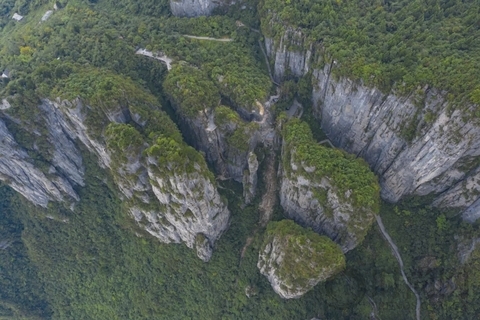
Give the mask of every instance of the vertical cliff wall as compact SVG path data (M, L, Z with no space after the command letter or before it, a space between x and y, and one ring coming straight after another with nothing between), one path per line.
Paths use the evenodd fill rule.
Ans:
M215 8L223 5L228 1L220 0L217 1L213 0L170 0L170 8L174 16L183 17L188 17L209 16Z
M263 244L260 250L257 266L262 274L267 277L275 292L285 299L298 298L314 287L318 283L324 281L345 269L345 258L338 245L325 236L320 236L310 230L304 229L290 220L283 220L278 222L271 222L267 227L266 233Z
M390 202L396 202L407 196L436 194L433 204L446 208L455 208L462 212L465 220L473 221L480 217L480 170L478 157L480 153L480 128L473 118L467 116L475 108L469 105L454 108L446 98L448 93L429 87L419 88L407 95L398 95L394 92L384 93L378 89L366 86L360 81L353 81L345 77L335 76L335 63L315 68L313 61L317 61L322 57L311 57L311 45L304 42L300 31L286 28L282 37L264 39L270 58L274 64L275 76L279 80L287 73L299 77L309 71L313 73L313 84L312 101L314 105L314 113L326 134L335 146L365 159L380 179L382 198ZM312 65L308 66L307 61L311 61Z
M130 97L131 105L118 101L99 107L87 104L81 99L52 101L45 98L35 110L35 114L27 117L21 113L22 107L5 108L0 119L0 146L2 150L0 158L0 178L36 205L47 206L50 201L74 202L80 200L73 187L84 186L84 170L82 157L78 144L82 143L88 150L98 156L100 166L110 170L130 213L140 227L163 242L185 243L188 247L196 249L199 257L206 262L210 259L215 242L228 227L229 213L225 202L218 193L215 182L202 156L192 148L185 145L177 128L165 114L137 97ZM181 155L177 162L184 165L173 170L168 162L159 159L172 154ZM168 147L163 146L164 152L160 155L154 152L159 148L158 136L169 137ZM5 121L14 127L18 142L8 128ZM146 148L150 150L149 157L145 156Z
M280 171L281 186L280 195L280 202L290 218L305 227L311 227L314 231L327 236L338 244L344 252L351 250L362 241L373 221L374 214L378 212L379 190L376 178L363 161L347 155L338 150L331 149L318 145L313 138L307 124L296 120L292 120L285 124L283 129L282 164Z

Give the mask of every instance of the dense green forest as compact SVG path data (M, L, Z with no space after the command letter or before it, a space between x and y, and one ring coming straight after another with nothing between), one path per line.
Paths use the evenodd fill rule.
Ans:
M367 297L375 300L381 319L398 319L398 313L405 314L405 318L413 318L414 297L400 277L398 265L377 228L371 230L362 245L346 255L347 263L345 271L332 280L320 284L300 299L283 300L274 293L265 277L259 274L257 267L258 251L262 243L262 234L258 234L242 260L239 255L246 239L258 223L255 203L243 209L238 184L225 184L223 189L233 215L230 229L221 239L212 260L207 264L198 259L193 251L182 245L165 245L150 237L135 226L122 208L110 179L105 181L106 172L99 171L92 157L88 163L86 187L80 190L81 201L77 205L75 214L60 205L53 205L47 210L35 207L5 186L1 187L1 241L10 241L12 246L0 251L0 279L1 315L8 319L187 319L191 318L216 319L308 319L316 315L332 319L352 318L367 319L372 309ZM480 257L477 249L467 264L459 265L453 244L457 233L467 238L477 233L475 227L439 213L415 200L411 200L397 206L386 205L380 210L385 222L403 255L409 276L417 288L423 288L424 314L434 319L472 319L478 312L478 277ZM457 287L454 293L438 297L432 287L435 282L448 283L454 277ZM283 220L281 209L277 207L273 220ZM250 293L249 299L245 294L247 288Z
M262 18L262 30L266 36L276 38L281 37L288 26L300 29L306 38L305 44L318 43L325 56L324 62L338 61L338 66L333 70L339 74L359 79L388 91L391 87L403 94L409 93L419 86L423 87L427 85L446 90L451 94L451 99L458 103L460 99L480 104L480 81L476 70L480 70L480 2L476 0L457 1L453 0L406 0L390 1L368 0L364 1L340 0L308 0L288 1L280 0L261 0L259 7Z
M480 103L480 4L478 0L377 1L249 0L218 11L224 15L189 19L172 17L166 0L77 0L52 2L45 0L0 0L0 67L10 70L10 78L0 80L0 96L9 97L12 107L6 113L40 131L46 129L34 120L39 111L35 107L42 98L82 99L107 109L126 102L118 96L136 97L127 106L151 120L140 132L131 125L108 125L93 113L88 120L91 128L106 131L109 148L117 152L121 150L139 151L129 146L145 140L156 143L147 153L159 155L160 161L198 160L199 155L183 142L180 132L166 116L175 118L167 100L177 102L184 114L190 116L207 107L216 109L220 126L223 117L240 121L232 109L239 106L252 108L274 91L260 47L260 25L265 36L279 37L284 30L283 22L298 28L319 46L326 61L336 59L339 63L338 72L388 90L392 88L403 94L426 84L448 90L451 100ZM83 149L86 168L86 187L77 187L80 199L73 212L62 204L50 203L48 208L35 207L6 185L0 185L0 319L278 319L368 319L374 308L379 319L414 319L415 297L402 280L397 262L377 227L372 227L362 244L346 254L346 269L333 279L319 285L299 299L283 300L274 293L267 279L258 272L257 262L265 231L258 221L259 195L248 207L243 204L241 185L231 181L222 181L219 188L232 214L230 227L218 242L211 261L205 264L183 244L162 244L135 225L128 214L109 173L99 167L93 155ZM295 97L305 104L304 122L294 121L283 130L288 142L299 147L301 161L325 161L324 171L334 176L343 188L355 187L355 201L375 208L381 216L402 254L407 275L422 296L422 317L432 319L474 319L480 312L480 249L474 250L466 264L459 263L457 243L480 237L479 225L464 223L456 214L430 207L428 199L407 199L396 205L378 202L374 174L350 163L361 161L340 151L317 146L323 134L308 108L309 81L303 79L282 84L284 106ZM39 166L47 170L52 150L35 149L32 137L12 121L9 128ZM174 60L170 73L163 63L134 53L140 48L163 52ZM230 42L206 41L190 38L183 35L203 36L234 40ZM247 149L238 129L228 142ZM286 215L277 204L272 221L282 221ZM58 8L47 21L40 22L41 16L55 4ZM242 259L241 252L248 237L254 237ZM10 19L15 11L25 16L19 23ZM266 182L260 179L258 190L266 189ZM242 3L250 9L241 10Z

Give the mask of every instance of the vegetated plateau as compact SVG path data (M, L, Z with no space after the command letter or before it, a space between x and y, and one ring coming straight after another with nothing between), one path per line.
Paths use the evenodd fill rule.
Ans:
M480 232L477 220L480 216L480 76L480 1L455 1L245 0L241 1L125 0L0 0L0 211L0 319L392 319L417 317L415 291L420 295L420 319L472 319L480 313ZM397 260L375 221L380 214L402 260L404 275L412 285L413 292L405 283Z

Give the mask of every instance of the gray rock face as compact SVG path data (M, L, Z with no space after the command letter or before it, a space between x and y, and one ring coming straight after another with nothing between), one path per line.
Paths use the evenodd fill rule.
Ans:
M244 184L245 191L253 197L255 193L258 165L252 157L256 157L251 150L254 150L258 142L258 137L259 131L254 127L241 120L237 113L235 121L218 122L218 110L206 110L197 115L194 119L185 117L180 114L182 131L187 133L196 149L204 153L206 158L215 168L216 173L223 179L232 179ZM241 130L240 134L245 141L245 145L241 148L231 143L230 137L234 134L236 130Z
M62 176L53 168L51 173L44 173L33 164L33 161L27 153L14 139L2 120L0 118L0 179L5 182L22 195L34 204L46 207L49 201L64 201L68 199L78 199L78 196L73 189L69 181Z
M50 201L78 201L79 199L72 186L84 186L84 168L78 142L83 143L89 151L97 155L101 166L111 170L116 184L125 198L127 207L139 226L163 242L185 243L188 247L197 249L198 256L206 262L210 259L215 242L228 226L229 212L210 178L205 164L194 164L195 171L190 173L179 171L174 172L164 171L160 174L154 168L159 166L153 158L145 159L142 153L149 145L145 143L138 146L121 156L108 150L103 132L96 132L87 127L85 121L91 108L83 104L81 100L71 101L54 101L44 100L39 107L47 132L48 146L41 146L53 151L49 172L42 172L34 163L26 151L16 142L0 117L0 179L4 181L34 204L46 207ZM117 123L125 123L130 116L128 111L120 108L111 110L103 116L110 121ZM140 125L146 125L144 120Z
M417 195L440 194L434 203L446 207L455 207L466 210L463 218L474 221L480 214L475 203L478 199L479 179L478 157L480 153L480 130L472 121L462 116L465 111L457 110L450 111L442 93L435 90L425 90L425 105L421 108L416 107L413 96L402 98L392 95L385 95L375 88L369 88L346 79L335 80L330 75L330 67L326 66L323 70L316 70L314 74L316 81L313 94L316 115L321 119L321 126L334 145L363 157L380 177L381 195L386 201L395 202L408 195ZM403 130L408 127L413 128L415 134L411 142L405 140ZM427 113L434 115L427 123Z
M37 168L25 149L16 142L2 120L0 119L1 154L0 158L2 163L0 171L0 179L4 181L34 204L46 207L49 201L74 201L80 199L72 187L84 185L84 169L81 154L74 142L75 135L72 129L67 123L66 118L48 101L44 101L38 107L42 112L46 133L40 133L36 131L31 133L32 140L46 134L46 140L49 144L48 148L52 151L52 157L48 171ZM12 120L24 126L22 130L31 131L27 124L23 124L18 120Z
M275 43L273 39L269 38L265 38L266 53L274 63L274 72L273 76L276 82L280 82L288 72L295 77L301 77L309 71L312 54L312 47L308 50L303 50L305 38L301 31L288 28L280 39L279 43Z
M265 43L269 56L275 60L275 77L279 81L288 70L295 76L302 76L310 69L314 74L313 93L314 113L319 120L323 130L335 146L364 158L379 177L382 189L381 194L384 199L391 202L396 202L408 195L419 195L438 194L434 204L443 207L458 208L463 214L464 219L472 222L480 217L480 169L477 158L480 154L480 130L473 120L464 116L470 107L452 110L445 99L446 93L433 89L425 88L406 97L382 93L379 89L366 87L361 83L344 78L339 79L331 75L332 64L320 69L313 70L310 66L312 47L305 43L300 31L287 27L283 36L278 40L266 39Z
M248 169L245 171L243 180L245 204L249 204L253 199L255 197L257 184L258 180L257 173L259 165L256 154L251 151L248 156Z
M158 219L167 221L167 225L173 226L173 234L167 236L171 239L179 239L191 248L196 248L198 256L206 262L210 259L214 243L227 228L229 220L229 211L212 182L201 172L207 168L203 168L198 164L194 164L194 172L175 172L159 174L157 170L158 164L156 159L149 157L148 162L148 173L153 191L162 209Z
M49 142L54 146L54 152L52 162L53 166L64 176L75 184L80 186L84 186L84 171L83 160L80 152L75 143L76 135L72 127L68 124L64 114L49 101L45 99L39 107L39 109L43 112L47 127L49 131Z
M173 15L180 17L188 17L209 16L216 7L222 4L222 1L202 0L170 0L170 7Z
M327 177L321 179L321 181L316 182L309 179L300 173L300 167L307 170L316 168L303 168L302 165L293 161L294 156L292 156L290 172L281 168L280 177L281 181L280 194L280 202L289 217L304 227L310 227L316 232L327 236L339 245L344 253L356 247L363 239L373 221L374 213L364 208L354 206L351 201L349 193L342 195L338 194L338 190L332 185ZM319 193L325 195L320 198Z
M285 281L278 274L278 267L284 263L285 257L285 253L280 239L274 238L272 242L265 246L264 250L260 252L258 266L260 273L266 276L275 292L281 297L285 299L299 298L318 283L322 279L311 279L305 287L289 286L285 285Z
M314 287L318 283L326 280L342 270L345 266L345 259L339 247L329 239L302 228L290 220L285 220L268 225L263 245L260 250L257 266L262 274L267 277L274 291L280 296L285 299L299 298Z

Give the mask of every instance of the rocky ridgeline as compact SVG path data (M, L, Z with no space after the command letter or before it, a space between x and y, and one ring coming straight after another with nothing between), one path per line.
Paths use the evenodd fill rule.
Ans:
M298 298L307 292L320 282L324 281L345 269L345 258L340 248L328 238L301 227L290 220L284 220L279 222L272 222L268 225L263 243L261 247L257 266L262 274L267 277L275 292L285 299Z
M378 89L365 86L360 82L332 75L337 62L327 63L323 68L315 68L315 62L322 58L312 53L313 44L308 42L300 29L296 29L283 25L284 33L274 39L266 37L265 43L269 57L274 63L275 77L278 82L288 73L300 77L311 71L313 75L313 87L312 98L314 105L314 113L327 136L335 146L365 159L380 179L382 198L393 203L409 195L424 195L435 194L434 206L456 208L463 213L463 219L473 222L480 217L480 167L477 159L480 154L480 131L474 119L462 116L468 112L469 106L463 110L450 108L444 92L426 87L406 96L401 96L394 93L384 94ZM272 25L280 23L274 19L269 23L264 23L261 29L272 30Z
M222 0L217 1L207 0L170 0L170 7L171 11L174 16L183 17L188 17L209 16L215 8L223 5L228 1Z
M0 128L2 155L0 159L0 178L34 204L46 207L50 201L74 202L80 200L73 187L84 185L84 166L78 143L80 142L91 152L97 155L101 166L110 169L129 209L137 224L162 242L183 242L188 246L196 249L200 258L206 262L210 259L215 242L228 227L229 213L225 203L219 196L214 179L201 155L181 141L178 130L171 139L177 146L177 154L183 155L183 167L179 167L174 170L166 170L169 162L160 162L159 157L153 153L146 157L143 151L150 148L158 147L157 141L148 140L133 127L124 123L132 122L143 131L155 134L149 126L156 122L175 127L169 118L159 111L153 111L137 105L133 110L123 107L105 108L101 111L84 103L80 98L73 101L56 101L44 100L38 108L39 112L35 121L43 125L30 130L28 121L24 122L11 116L5 109L4 120L17 126L17 131L27 132L34 144L43 144L37 148L53 151L48 160L49 167L39 166L29 153L29 149L17 142L2 120L0 120ZM131 148L115 149L133 138L137 138ZM97 122L96 126L92 123L94 118ZM157 132L158 136L166 132Z
M208 162L212 164L219 179L232 179L243 184L246 203L250 202L255 194L257 179L258 162L254 151L258 144L265 140L262 129L261 122L256 120L265 114L265 107L258 102L252 110L247 111L248 106L230 107L221 104L222 99L219 90L215 85L201 70L188 66L175 67L169 73L164 83L164 90L170 99L179 119L179 125L188 142L204 154ZM198 86L199 82L204 86ZM178 79L183 79L182 83Z
M285 124L283 129L282 164L280 171L280 179L281 183L280 198L281 204L289 217L305 227L309 227L319 233L327 236L338 244L344 252L351 250L363 240L372 223L379 207L379 189L376 178L365 163L338 150L326 148L316 143L307 124L296 120L291 120Z

